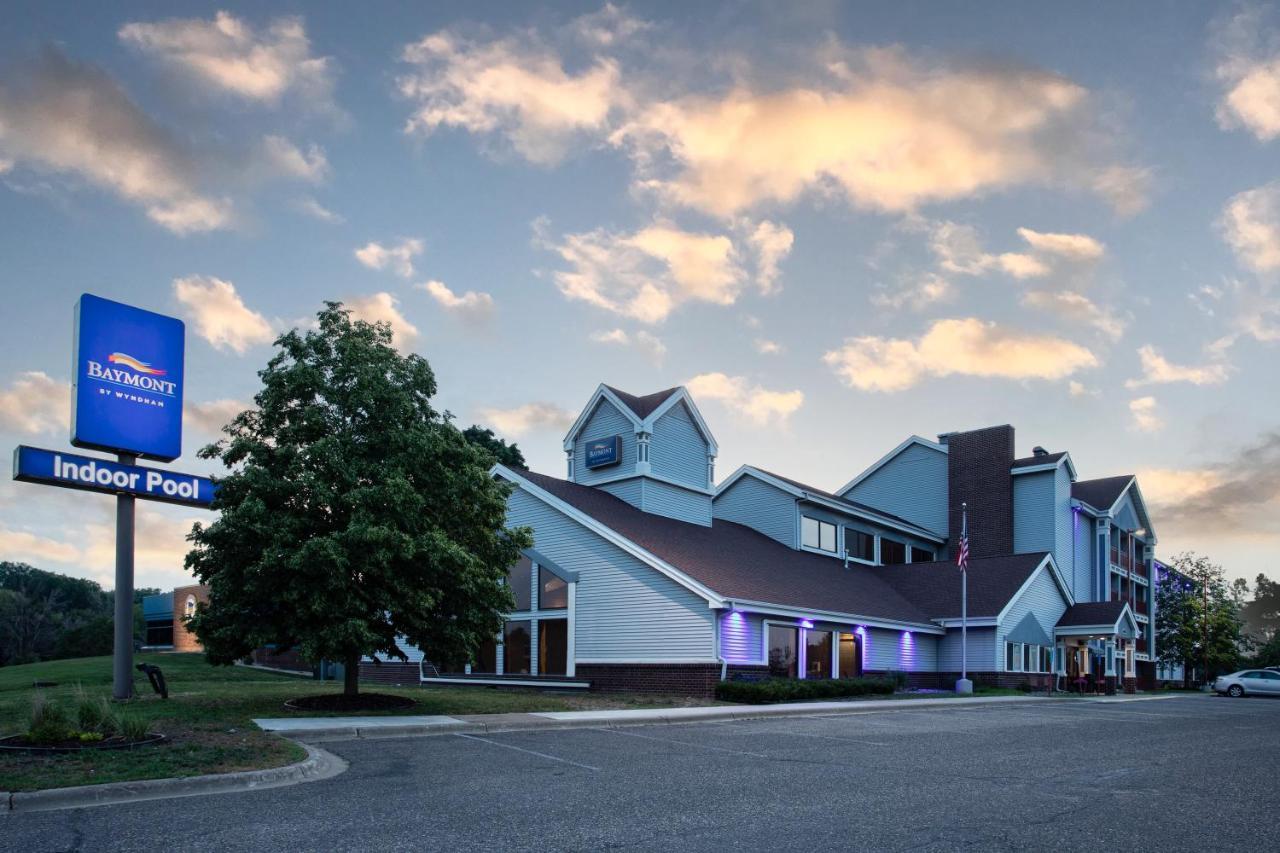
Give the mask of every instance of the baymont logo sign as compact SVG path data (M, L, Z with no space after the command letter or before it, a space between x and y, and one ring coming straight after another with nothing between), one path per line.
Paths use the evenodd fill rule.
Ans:
M172 397L176 391L176 383L170 380L159 378L165 375L167 371L153 367L148 363L121 352L114 352L107 357L107 365L95 360L88 360L86 364L86 374L88 378ZM123 367L114 367L110 364L119 364Z

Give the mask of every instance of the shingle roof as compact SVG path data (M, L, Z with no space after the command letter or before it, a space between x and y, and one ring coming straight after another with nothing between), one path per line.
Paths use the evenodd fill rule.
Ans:
M1035 456L1027 457L1015 459L1011 468L1015 468L1052 464L1059 462L1063 457L1067 456L1067 452L1058 452Z
M929 562L875 567L870 570L911 602L926 612L931 619L960 618L961 576L954 562L948 561ZM992 618L998 615L1045 558L1046 552L970 559L968 571L968 600L967 615L971 618Z
M1117 622L1125 606L1125 602L1106 601L1100 602L1077 603L1068 608L1058 622L1056 627L1090 626L1097 625L1112 625Z
M716 518L711 527L680 521L640 510L602 490L523 470L513 472L645 549L726 599L761 602L789 607L842 613L876 619L928 624L928 614L867 567L852 565L847 570L839 559L794 550L746 526Z
M1125 489L1135 477L1131 474L1076 482L1072 486L1072 497L1100 510L1106 510L1115 504Z
M636 396L613 387L606 385L608 389L624 403L639 419L644 420L674 393L680 389L675 387L643 396Z
M755 466L751 466L761 473L789 484L803 491L833 502L846 505L855 510L875 514L889 519L920 533L929 538L939 538L937 534L903 518L875 507L857 502L817 488Z

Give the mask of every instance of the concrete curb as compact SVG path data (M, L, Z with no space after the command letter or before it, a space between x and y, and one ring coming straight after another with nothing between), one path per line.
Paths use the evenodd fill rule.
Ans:
M265 789L329 779L343 773L349 766L345 760L320 748L303 743L308 755L304 761L278 768L182 778L159 779L72 787L30 792L0 794L6 807L0 809L0 814L89 807L141 801Z

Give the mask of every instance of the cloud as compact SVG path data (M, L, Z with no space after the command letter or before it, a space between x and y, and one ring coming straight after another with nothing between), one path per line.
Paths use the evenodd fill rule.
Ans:
M20 67L15 84L0 86L0 157L33 169L73 175L144 208L150 220L175 233L184 234L228 228L232 223L231 202L204 193L198 188L203 162L166 130L150 119L106 73L88 64L75 63L54 49L46 49L37 60Z
M574 413L554 404L546 402L533 402L512 408L481 408L478 413L481 422L490 426L498 433L508 436L517 437L533 430L546 429L567 430L576 417Z
M180 71L214 91L230 94L248 101L274 105L287 95L294 95L306 106L314 110L331 111L336 109L332 101L335 68L330 58L313 56L303 21L295 16L275 19L264 29L258 30L227 12L219 11L212 20L192 19L173 19L156 23L128 23L117 32L122 42Z
M756 279L761 292L767 294L775 291L780 262L788 256L794 243L794 234L788 227L765 220L758 223L746 239L749 244L755 251L757 259L757 270Z
M784 391L773 391L756 384L741 376L730 376L720 372L698 374L683 384L695 400L713 400L718 401L756 425L765 426L771 423L785 423L793 413L803 405L804 395L800 390Z
M1108 310L1104 310L1083 294L1067 290L1054 291L1044 290L1037 290L1024 293L1021 300L1024 305L1049 312L1059 317L1092 326L1112 341L1120 339L1128 325L1125 319Z
M324 150L316 144L311 144L305 152L286 138L276 135L269 135L263 138L262 149L262 156L265 163L275 173L313 183L320 183L330 175L330 167Z
M1156 399L1150 395L1130 400L1129 409L1132 420L1132 425L1135 430L1142 432L1157 432L1164 428L1164 421L1158 412L1158 405Z
M904 390L930 376L965 375L990 378L1055 380L1065 378L1080 370L1097 366L1098 360L1089 350L1068 340L1048 335L1033 335L974 318L937 320L918 340L899 339L867 336L846 339L842 347L825 353L824 360L849 387L865 390L890 392Z
M173 283L175 297L185 310L186 317L195 324L197 333L217 349L230 349L241 355L252 346L271 342L275 334L271 325L262 314L247 308L232 283L212 276L194 275L175 279Z
M603 136L612 112L619 107L624 98L617 61L597 56L578 72L568 71L560 57L535 33L487 42L470 40L444 29L405 47L400 58L414 68L396 80L400 94L415 105L405 128L406 133L431 134L441 128L454 128L485 136L499 136L528 161L545 166L559 161L577 138ZM595 38L603 47L614 39Z
M692 300L724 305L733 304L748 281L734 244L728 236L684 231L671 224L660 221L633 233L619 233L600 228L589 232L566 235L559 244L548 241L536 224L537 243L558 254L570 269L554 272L554 279L561 292L570 299L584 301L601 308L646 323L662 322L676 306Z
M0 554L7 560L19 560L39 564L49 561L61 563L75 563L81 558L81 550L74 545L21 530L0 526Z
M388 292L379 292L367 296L355 297L343 300L344 307L350 311L353 318L370 323L386 323L390 325L393 337L393 345L404 353L412 350L419 336L419 330L400 313L398 299Z
M1108 202L1119 216L1126 217L1135 215L1148 207L1153 176L1151 168L1136 166L1116 165L1102 168L1094 175L1091 183L1094 192Z
M1023 227L1017 228L1017 234L1031 248L1031 253L1008 252L997 254L986 251L975 227L947 221L933 223L930 238L930 247L943 271L968 275L978 275L993 270L1001 271L1017 279L1041 278L1049 275L1058 263L1082 264L1096 262L1105 254L1105 247L1093 238L1083 234L1047 233Z
M1223 90L1216 112L1219 125L1225 130L1243 127L1262 142L1272 141L1280 135L1280 32L1261 5L1238 6L1235 13L1216 22L1213 47L1216 54L1215 75Z
M65 434L69 431L70 385L64 381L57 381L41 371L29 371L18 374L8 387L0 391L0 427L26 435L34 435L57 432Z
M1036 251L1055 256L1074 262L1090 262L1099 260L1105 254L1105 248L1102 243L1091 237L1081 234L1040 232L1020 226L1017 230L1018 235Z
M138 585L160 581L162 585L173 586L186 582L190 583L183 567L185 557L191 546L185 539L196 522L207 523L208 517L195 516L175 518L155 508L143 506L144 502L139 502L136 517L135 546L135 570L138 575ZM108 586L112 586L115 551L115 523L90 523L84 525L78 540L84 543L80 560L83 566L96 578Z
M768 355L775 355L783 353L785 349L782 345L774 341L762 338L757 338L754 342L755 349L758 353Z
M1069 393L1072 397L1091 396L1097 396L1098 391L1092 391L1082 383L1073 379L1068 384Z
M304 214L320 221L332 224L340 224L346 221L343 217L320 204L315 198L307 196L299 199L295 203L295 209Z
M1139 379L1130 379L1124 384L1129 388L1135 388L1150 384L1163 384L1179 382L1186 382L1196 385L1205 385L1220 384L1226 381L1229 375L1229 366L1221 362L1213 362L1200 366L1189 366L1173 364L1163 357L1156 348L1150 345L1144 345L1138 351L1144 375Z
M385 247L380 243L372 241L354 251L355 256L362 264L371 269L378 270L389 269L404 278L411 278L415 272L412 259L423 252L423 243L420 239L404 238L396 247Z
M905 306L915 310L921 310L936 303L947 301L954 294L951 282L940 274L930 272L917 277L894 289L881 285L878 291L870 297L871 303L881 308L899 309Z
M233 399L220 399L206 402L186 402L183 413L184 425L214 437L220 435L223 427L244 411L253 408L252 404Z
M1259 273L1280 270L1280 181L1273 182L1239 193L1228 200L1218 224L1221 233L1241 264Z
M416 288L424 290L437 302L448 311L455 314L467 322L475 324L483 323L492 317L494 309L494 301L490 294L482 292L467 291L460 297L440 281L433 280L415 285Z
M645 354L655 363L660 363L664 360L667 350L666 346L656 335L644 330L640 330L630 333L620 328L616 328L611 330L594 332L590 336L590 340L596 343L632 347Z

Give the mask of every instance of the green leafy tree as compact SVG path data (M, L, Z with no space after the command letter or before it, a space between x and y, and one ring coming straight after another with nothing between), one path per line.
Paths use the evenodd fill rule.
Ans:
M360 656L379 653L404 659L398 635L441 659L470 659L483 639L494 637L513 602L504 583L507 569L531 541L528 530L504 528L508 487L487 474L492 459L430 405L438 386L427 360L395 350L389 324L353 321L339 303L326 303L314 331L290 331L275 341L278 351L261 373L254 409L240 413L224 430L228 438L201 450L201 457L220 459L228 468L213 506L222 513L214 523L194 527L186 564L210 589L210 600L190 622L212 663L232 663L263 644L296 649L308 660L332 659L345 663L345 694L357 694Z
M1191 668L1199 668L1203 678L1234 669L1240 658L1242 638L1239 586L1228 583L1221 567L1202 556L1189 552L1177 556L1170 565L1187 580L1169 574L1157 584L1156 632L1158 655L1163 663L1183 666L1189 681Z
M1265 644L1273 640L1280 631L1280 582L1273 581L1264 574L1259 574L1256 579L1252 599L1242 607L1241 615L1245 623L1245 630L1255 641Z
M491 429L483 428L477 425L473 425L462 432L469 442L486 450L492 455L497 462L509 467L526 468L527 464L521 452L515 443L509 444L504 440L496 436Z

